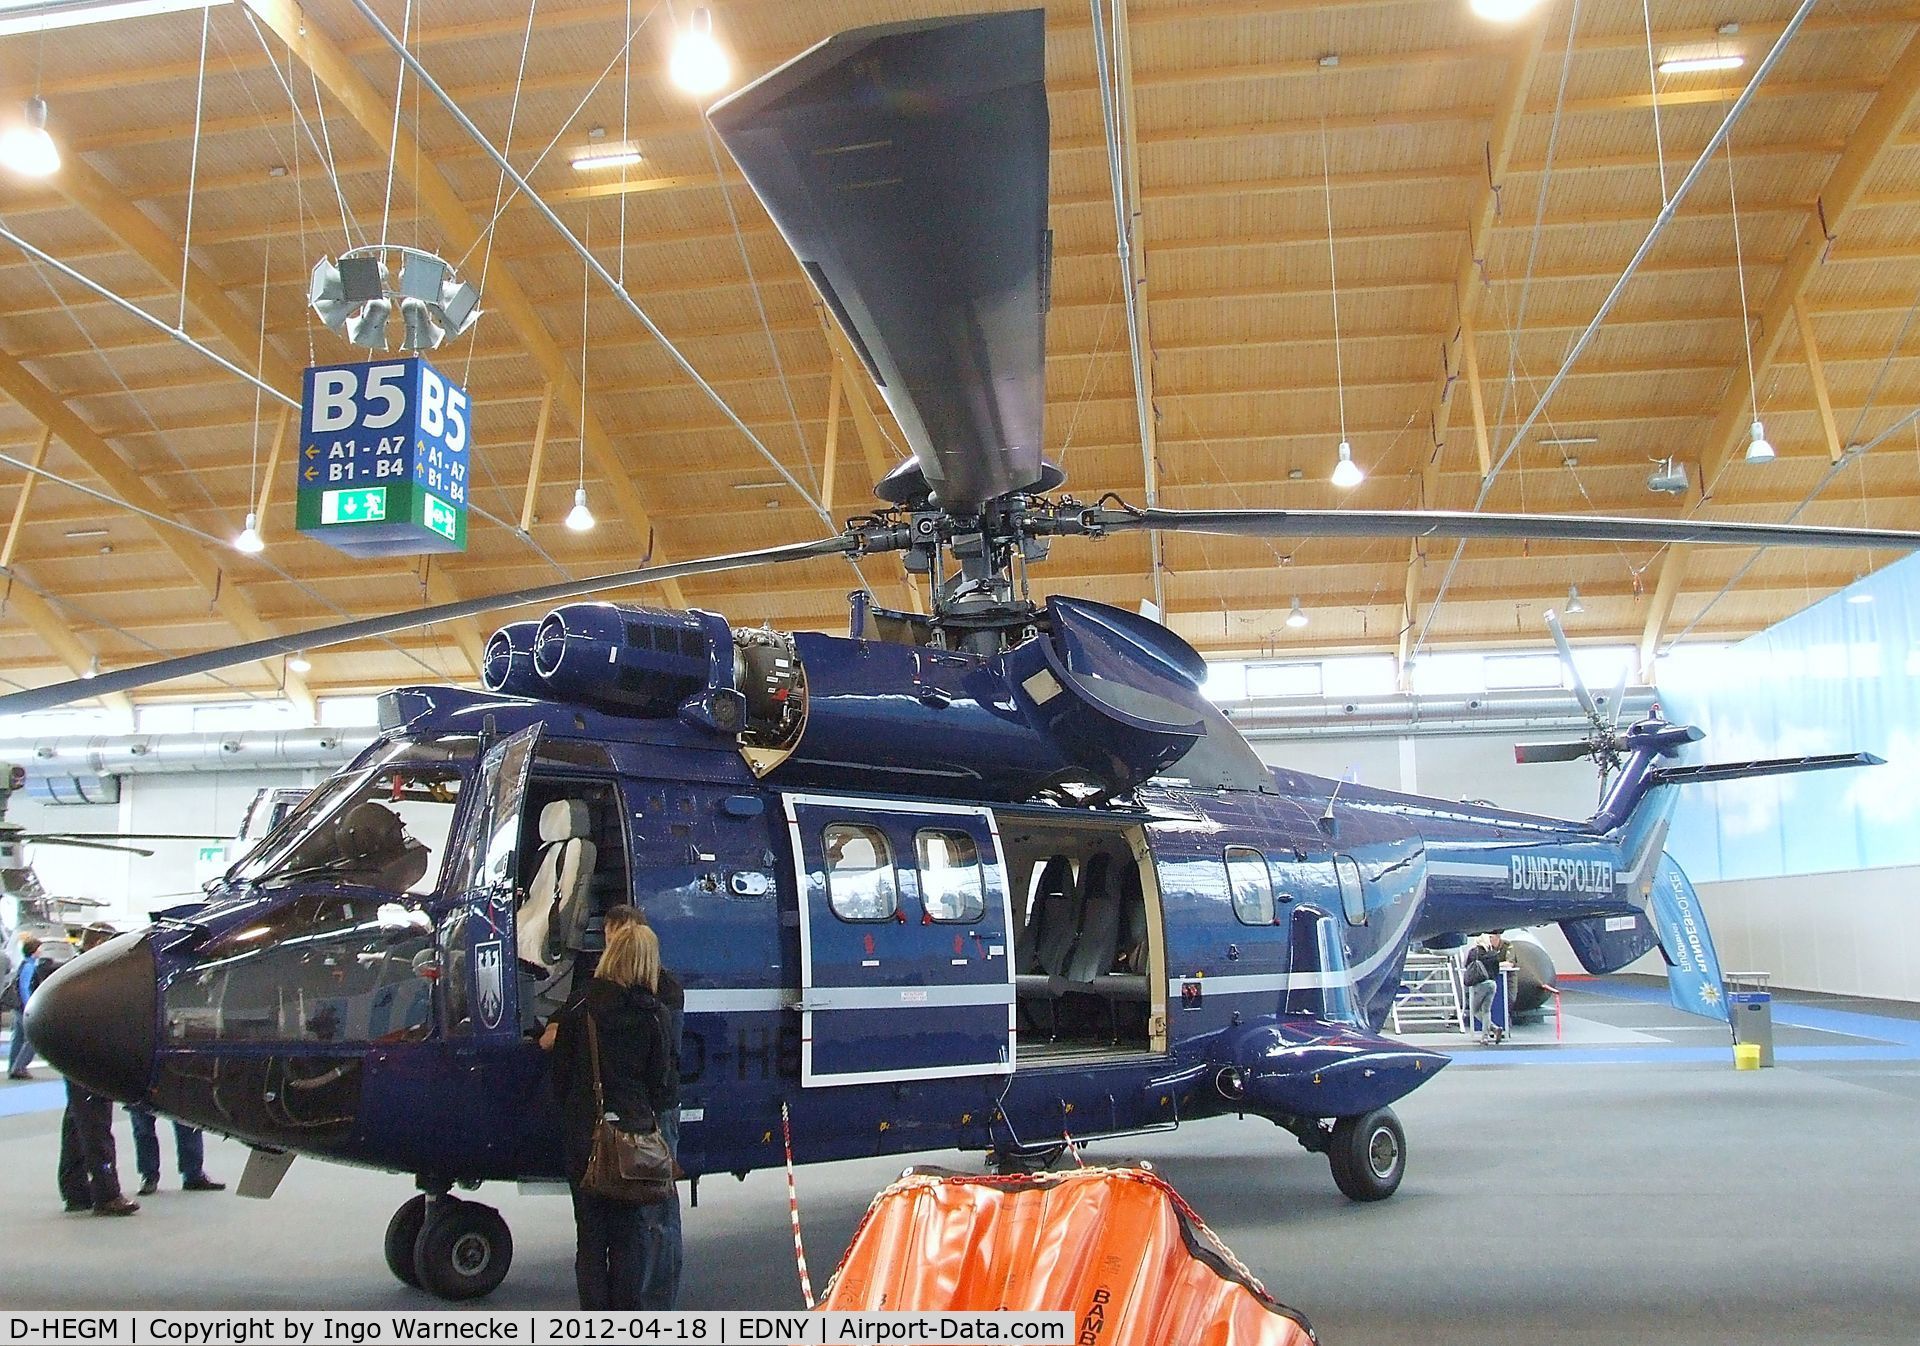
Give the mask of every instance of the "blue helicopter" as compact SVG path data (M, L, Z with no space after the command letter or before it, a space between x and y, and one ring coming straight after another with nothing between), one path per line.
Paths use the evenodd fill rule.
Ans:
M709 116L871 372L917 454L880 482L881 509L818 541L651 567L305 632L0 698L4 714L490 610L548 604L544 618L505 625L488 644L483 690L407 686L382 697L379 741L315 792L208 894L72 962L35 996L27 1029L47 1060L89 1088L240 1139L255 1148L244 1187L267 1194L296 1154L413 1175L421 1192L395 1212L385 1247L394 1274L446 1299L485 1295L507 1274L513 1240L499 1212L454 1190L562 1176L557 1116L536 1039L543 1021L592 968L609 905L642 906L686 990L680 1164L691 1177L779 1165L784 1112L802 1163L959 1147L1007 1168L1051 1162L1069 1141L1149 1132L1226 1114L1263 1117L1327 1160L1340 1191L1361 1202L1390 1197L1406 1173L1406 1137L1390 1105L1444 1068L1447 1057L1380 1036L1410 944L1558 921L1590 970L1612 971L1655 947L1714 994L1719 980L1690 885L1662 848L1674 788L1689 781L1870 763L1863 754L1699 767L1676 760L1700 732L1653 717L1620 730L1584 692L1594 732L1533 756L1594 756L1612 774L1596 815L1579 823L1358 787L1265 765L1202 692L1207 667L1192 647L1154 620L1094 601L1029 597L1025 577L1057 540L1151 529L1258 535L1514 537L1914 548L1920 533L1574 516L1165 509L1076 502L1040 455L1048 151L1042 17L1037 11L866 28L834 37L717 105ZM568 600L671 578L820 557L887 554L927 581L931 615L886 610L856 593L849 636L740 628L718 614Z

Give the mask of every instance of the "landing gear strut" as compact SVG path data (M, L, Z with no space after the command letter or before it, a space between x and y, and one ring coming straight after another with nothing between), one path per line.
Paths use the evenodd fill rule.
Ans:
M384 1244L388 1267L399 1280L448 1301L482 1297L496 1288L506 1276L514 1253L511 1234L502 1216L492 1207L440 1193L417 1195L401 1205L389 1222Z

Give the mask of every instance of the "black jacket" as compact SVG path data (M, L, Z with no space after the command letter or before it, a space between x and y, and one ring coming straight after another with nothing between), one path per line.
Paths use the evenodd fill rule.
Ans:
M1464 979L1469 986L1483 980L1497 980L1502 962L1506 959L1507 951L1505 945L1498 950L1476 945L1466 956L1463 965ZM1472 969L1476 963L1484 965L1485 977L1476 977Z
M595 1122L592 1069L585 1021L590 1014L597 1030L602 1088L606 1110L614 1114L624 1129L651 1130L658 1112L678 1104L678 1062L665 1005L642 987L623 988L594 977L556 1015L559 1027L552 1060L553 1081L563 1118L563 1142L569 1173L576 1181L584 1172Z

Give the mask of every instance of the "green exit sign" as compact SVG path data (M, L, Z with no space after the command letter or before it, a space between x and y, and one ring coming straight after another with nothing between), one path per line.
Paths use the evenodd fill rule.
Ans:
M424 493L422 501L422 523L428 528L450 541L458 541L458 516L453 506L429 493Z
M387 487L328 490L321 494L320 521L322 525L351 524L381 522L387 518Z

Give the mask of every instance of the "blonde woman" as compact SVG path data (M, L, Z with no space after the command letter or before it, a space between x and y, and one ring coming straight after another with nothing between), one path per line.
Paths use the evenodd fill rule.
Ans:
M562 1112L563 1144L573 1198L577 1237L576 1278L581 1309L662 1310L672 1305L642 1303L649 1264L679 1250L665 1246L674 1235L667 1227L668 1200L644 1206L601 1198L581 1191L595 1123L592 1068L586 1024L590 1015L597 1034L601 1084L606 1110L625 1130L653 1130L661 1113L678 1104L678 1071L665 1008L655 994L660 978L659 940L653 930L637 922L616 924L606 931L606 946L589 981L556 1016L557 1031L552 1034L553 1077Z

